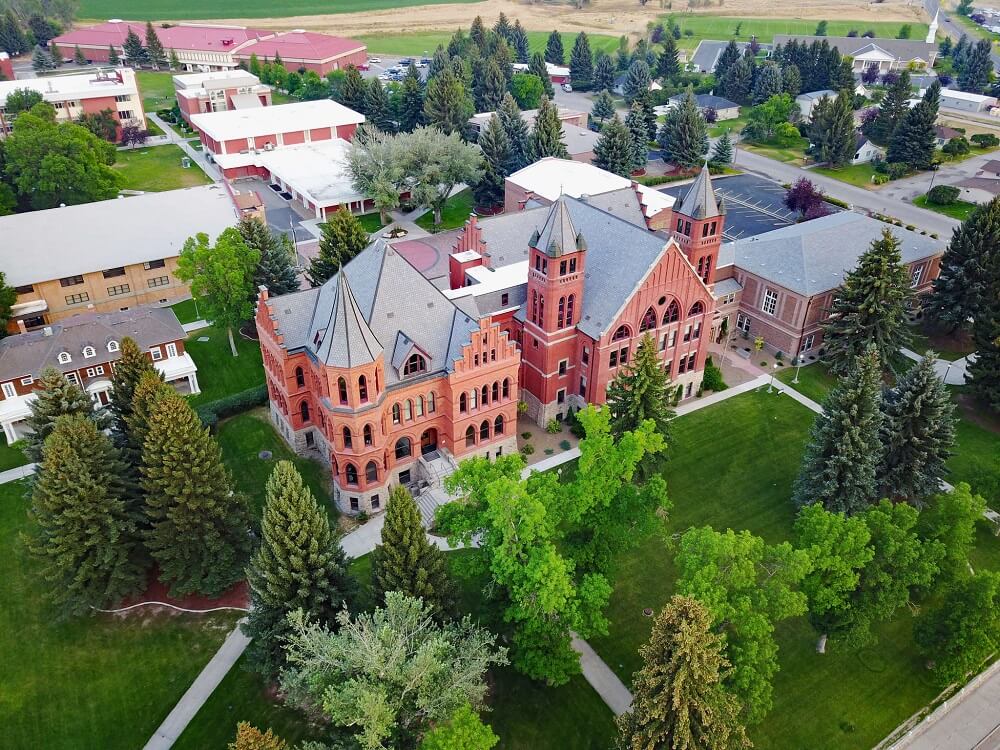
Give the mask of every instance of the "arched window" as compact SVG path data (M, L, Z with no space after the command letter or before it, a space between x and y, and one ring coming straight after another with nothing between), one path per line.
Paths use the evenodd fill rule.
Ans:
M345 449L349 449L352 448L352 434L350 428L345 426L343 429L343 438Z
M612 341L616 341L628 338L630 337L630 332L627 326L621 325L614 333L612 337Z
M509 378L505 378L502 383L502 398L505 399L509 398L510 382Z
M399 424L401 421L401 414L400 405L397 403L392 405L392 420L393 424Z
M364 441L365 446L369 446L373 445L373 432L371 424L365 424L363 429L363 433Z
M665 313L663 319L663 324L675 322L680 318L680 310L679 305L676 300L672 300Z
M412 447L411 440L407 437L402 437L395 443L395 458L400 459L411 456L412 452Z
M302 388L305 384L304 372L301 367L295 367L295 378L297 387Z
M640 332L646 331L655 328L657 324L657 318L655 310L651 307L645 312L639 327Z
M503 434L504 430L504 419L503 415L498 415L494 422L494 434L499 435Z
M96 356L96 349L92 346L86 346L83 350L83 356L86 358L90 358Z
M348 404L348 396L347 385L346 381L342 376L338 380L338 387L339 399L341 404Z
M565 317L565 297L560 297L558 301L557 312L557 326L560 328L564 327Z
M532 289L532 300L531 313L530 318L532 323L537 323L538 315L537 317L538 298L537 291Z
M574 322L575 295L572 294L568 296L566 312L566 320L565 322L566 326L572 326Z
M304 401L300 405L300 412L301 418L303 422L310 422L310 411L308 402Z
M544 319L544 295L539 295L539 300L538 323L541 325Z
M490 395L489 390L489 386L483 384L481 394L481 402L484 407L489 404L489 397Z
M370 461L366 466L365 472L366 478L366 482L378 482L378 469L377 465L374 461Z
M424 357L419 354L413 353L408 359L404 366L403 375L409 375L426 371L426 361Z
M107 352L116 352L120 350L119 342L113 340L108 342L107 347Z
M368 401L368 395L367 382L365 376L361 375L358 380L359 394L361 402L363 403Z
M358 475L357 468L353 464L349 463L345 467L345 473L346 481L348 485L356 486L358 483Z
M404 402L404 419L407 421L411 421L413 418L413 408L412 401L408 400Z
M435 396L433 392L428 394L427 409L427 413L435 413L436 409Z
M425 407L425 400L423 396L419 396L416 401L416 416L420 417L424 415Z
M474 409L478 408L478 390L474 388L470 391L470 409Z
M476 441L476 433L475 428L471 425L469 425L466 431L465 436L465 442L467 447L475 446Z
M492 397L492 401L494 402L498 401L500 397L499 384L497 381L492 384L492 392L491 390Z
M62 351L64 352L60 352L57 359L60 364L65 364L71 362L71 356L68 352Z
M704 310L704 307L701 301L696 301L692 306L689 311L688 316L694 316L703 314Z
M480 440L488 440L490 435L490 424L488 420L484 420L480 425L479 434Z
M459 410L461 414L467 411L467 394L464 392L460 394L459 401Z

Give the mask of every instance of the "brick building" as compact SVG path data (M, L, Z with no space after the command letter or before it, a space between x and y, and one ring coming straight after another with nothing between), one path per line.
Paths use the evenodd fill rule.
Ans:
M15 79L12 62L10 57L7 52L0 51L0 81L5 80L11 81Z
M352 65L359 67L367 63L366 45L355 40L300 30L281 32L228 25L182 23L156 27L157 36L166 50L175 52L184 70L204 72L231 69L248 62L253 54L262 62L279 56L288 70L308 69L322 75ZM145 23L114 19L98 25L76 29L54 38L52 42L66 59L72 59L76 47L80 48L91 62L108 62L110 48L114 47L120 58L125 59L123 45L130 29L145 41Z
M5 114L4 108L7 96L13 91L26 88L39 92L45 101L54 105L57 121L76 121L84 114L95 114L109 109L118 125L116 136L120 136L122 126L143 126L145 119L142 98L137 87L134 71L128 68L116 68L91 72L4 81L0 81L0 138L6 137L12 126L12 122Z
M38 331L21 333L0 339L0 424L9 445L23 436L40 373L49 366L58 369L72 382L78 385L101 407L109 403L111 387L110 377L115 363L119 358L122 338L131 337L147 355L166 380L185 393L200 393L196 365L183 347L187 335L170 308L142 308L121 312L78 315Z
M237 69L207 73L197 73L172 76L179 110L186 121L190 124L192 115L236 109L249 109L270 106L272 99L272 88L262 84L257 76L245 71Z

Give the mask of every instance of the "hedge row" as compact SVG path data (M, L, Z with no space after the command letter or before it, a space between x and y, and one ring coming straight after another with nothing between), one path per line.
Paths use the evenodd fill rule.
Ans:
M234 415L268 403L268 392L265 383L254 387L202 405L196 408L196 412L204 424L214 431L220 419Z

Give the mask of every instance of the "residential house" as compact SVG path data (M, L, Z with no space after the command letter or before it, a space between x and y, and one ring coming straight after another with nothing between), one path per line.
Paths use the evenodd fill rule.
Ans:
M934 129L935 133L935 142L937 148L941 148L949 141L955 138L963 137L963 133L953 128L941 125L936 125Z
M691 71L705 73L714 72L722 53L729 44L729 41L711 40L700 40L689 60L689 67ZM750 42L736 42L737 48L742 56L750 46ZM772 45L766 44L760 44L760 51L765 54L769 54Z
M884 150L872 142L860 132L855 135L855 152L850 164L863 164L882 159L884 156Z
M812 36L808 35L774 35L773 42L775 46L784 45L793 40L801 44L826 43L832 48L838 50L841 56L851 58L853 62L853 70L860 74L874 65L880 74L895 70L916 69L922 70L932 68L938 56L938 48L934 41L927 41L856 37Z
M799 108L802 118L807 121L812 115L812 112L823 98L836 99L838 92L831 90L819 90L811 92L805 92L799 95L795 98L795 102Z
M96 407L106 406L110 402L112 385L110 379L125 337L132 338L166 380L184 393L200 393L196 365L184 347L187 335L170 307L156 308L146 307L117 312L80 314L34 332L27 332L22 325L20 333L0 339L0 423L8 445L23 437L27 428L24 421L28 417L42 371L50 367L60 370L70 381L79 386L94 400Z
M138 305L163 303L189 294L189 287L175 276L176 260L186 240L201 231L213 238L238 221L230 196L222 186L216 184L23 213L0 217L0 267L4 270L6 282L18 291L8 330L17 331L21 322L29 329L45 326L83 312L108 312L132 309Z
M696 94L694 97L698 108L705 117L710 110L715 111L715 121L721 121L739 118L740 105L723 97L707 94ZM670 98L668 108L673 108L679 105L686 95L681 94Z
M622 73L615 78L613 84L612 92L620 96L624 96L624 86L627 79L627 73ZM658 91L662 90L662 86L656 81L654 80L650 82L649 91Z
M594 157L594 149L599 138L599 133L587 128L588 114L565 108L559 107L557 111L562 127L563 141L572 160L590 163ZM476 137L494 113L487 112L474 115L469 121L470 129ZM527 124L533 130L538 110L525 110L520 114Z
M556 65L547 61L545 63L546 71L551 82L560 85L571 81L570 70L568 67ZM530 72L530 65L523 63L512 63L512 69L516 72L526 73Z
M227 111L233 109L246 109L270 106L272 102L272 91L270 86L262 84L257 76L240 69L234 69L207 73L199 73L176 75L172 78L179 110L186 121L190 124L193 115L211 112Z

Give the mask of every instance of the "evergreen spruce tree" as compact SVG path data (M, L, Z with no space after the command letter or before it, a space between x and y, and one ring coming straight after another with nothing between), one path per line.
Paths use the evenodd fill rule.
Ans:
M690 169L702 163L708 153L709 147L707 124L697 105L692 92L689 88L679 104L668 111L657 138L662 150L662 157L665 162L673 164L682 169Z
M109 57L108 61L110 65L114 66L118 66L120 63L120 57L117 51L113 45L109 45Z
M677 44L672 35L667 35L663 43L663 49L658 59L657 72L661 79L668 82L680 74L681 69Z
M592 89L594 74L593 58L587 34L581 31L576 38L570 57L570 76L572 85L575 90L586 91Z
M733 159L733 144L728 131L725 131L717 140L713 148L710 158L710 163L720 166L727 166L731 164Z
M427 123L438 127L445 134L465 132L469 118L473 115L473 103L464 79L457 76L454 70L449 68L432 79L427 87L424 104L424 115ZM456 58L457 62L461 64L461 60Z
M909 111L908 101L911 96L911 82L909 72L903 71L898 77L888 88L880 106L878 114L876 118L868 129L866 135L874 142L881 145L888 145L896 128Z
M298 274L293 264L295 251L287 235L275 236L267 225L255 217L245 217L237 224L237 229L247 246L257 250L260 255L254 278L254 300L261 285L266 286L271 294L275 296L286 294L299 290L300 286Z
M146 547L159 568L161 581L168 584L172 595L181 596L194 593L217 596L242 577L249 550L249 518L245 498L233 491L232 480L222 461L221 450L184 398L176 393L164 393L156 402L148 421L148 431L143 448L142 472L150 528L146 533Z
M602 124L612 117L615 113L613 100L608 90L602 90L595 98L594 104L590 113L591 119L600 124Z
M641 100L634 101L624 122L630 134L634 151L633 170L645 169L648 159L648 148L649 136L647 124L646 113Z
M819 502L829 511L851 514L863 511L879 499L878 469L882 461L881 431L883 420L881 409L881 358L876 348L870 345L864 353L856 358L853 371L842 377L823 403L823 411L815 420L793 492L793 499L798 508Z
M976 359L967 365L967 378L970 389L976 398L996 413L1000 413L1000 279L994 278L991 284L983 290L984 297L973 326L973 340L976 346Z
M565 63L565 56L561 34L557 31L552 31L547 40L544 57L545 61L558 66L563 66Z
M158 70L162 67L167 67L167 56L164 48L151 22L147 21L145 35L145 45L147 58L154 70Z
M31 414L26 421L29 431L25 437L24 454L33 462L40 462L42 458L42 447L45 440L53 430L59 417L66 415L79 415L95 420L100 419L94 411L93 401L77 385L73 384L59 371L52 366L42 370L34 392L36 397L29 405Z
M517 62L523 64L528 64L530 57L530 51L527 35L518 18L514 24L510 41L514 51Z
M930 168L934 158L936 146L936 138L935 127L937 112L927 101L921 101L908 111L893 133L885 159L891 163L904 163L916 170L925 170Z
M29 548L39 561L41 575L51 586L48 593L63 615L87 614L92 607L104 607L142 589L145 577L141 562L141 547L135 522L129 513L123 476L125 469L119 454L110 441L89 418L76 414L59 418L44 444L42 466L32 491L31 518L35 524L30 533Z
M249 665L254 670L273 677L284 665L283 636L289 632L286 615L301 609L311 621L326 626L334 626L336 612L353 603L357 588L356 581L349 575L345 554L331 528L326 511L319 505L292 462L279 460L268 479L261 528L261 545L253 554L246 572L251 594L251 611L242 631L253 639L247 651Z
M505 132L510 150L510 167L511 173L518 171L532 162L531 151L531 140L528 125L524 120L513 96L508 92L505 96L497 113L499 121Z
M175 49L171 48L169 55L169 66L171 70L179 70L181 67L181 63Z
M632 683L634 698L631 710L616 718L620 734L620 747L630 750L645 750L655 748L731 750L751 747L739 718L739 702L721 684L729 673L730 665L724 654L725 641L713 626L713 617L707 607L695 598L675 595L655 618L649 640L640 649L644 666L633 675Z
M412 63L403 79L400 97L399 126L400 132L410 132L423 123L424 89L419 73Z
M783 92L790 94L793 98L798 96L802 90L802 80L800 70L796 65L792 64L784 67L782 72Z
M760 104L768 100L772 96L778 95L784 92L784 82L781 69L776 63L766 63L759 68L753 86L752 100L754 104Z
M135 67L139 67L148 61L147 51L143 45L139 36L130 27L123 45L123 52L129 65Z
M499 115L494 113L480 133L478 143L482 151L484 168L481 179L472 187L477 207L491 208L504 204L504 179L511 174L512 155L509 141L501 123Z
M124 459L135 466L141 475L142 451L149 428L149 418L159 399L174 392L173 387L165 383L159 371L142 373L134 388L131 404L131 409L126 421L128 444L123 450ZM146 523L145 506L139 516Z
M285 66L280 54L276 51L273 62L274 66L283 68Z
M835 168L846 166L851 162L856 150L856 137L851 92L843 89L835 99L823 98L814 108L810 130L813 157L819 162L825 163Z
M558 116L557 108L547 97L543 97L535 119L534 128L531 134L531 151L533 159L537 160L549 156L568 159L569 155L563 139L562 124Z
M606 90L609 91L613 88L616 72L611 56L601 51L597 56L594 71L593 86L594 90L602 91Z
M78 44L74 49L74 61L76 65L82 66L87 64L87 59Z
M32 67L37 72L45 72L55 69L56 65L51 54L43 46L36 46L32 55Z
M714 72L715 78L717 82L721 82L725 80L728 72L733 65L742 58L740 51L735 39L731 39L718 58Z
M378 606L384 605L386 593L396 591L422 600L434 610L436 616L443 619L454 612L456 601L455 586L449 575L447 562L442 551L428 541L417 505L405 487L397 486L390 492L381 542L372 553L372 588Z
M346 70L342 85L341 84L339 102L345 106L360 113L365 114L365 101L368 88L358 69L354 65L349 65Z
M906 319L908 302L911 298L910 281L906 268L901 261L900 242L889 229L884 229L881 238L873 241L870 248L859 259L857 267L847 274L840 288L835 292L829 318L822 324L824 341L831 370L838 374L845 374L854 363L856 358L874 344L879 355L887 359L910 341Z
M476 112L495 112L499 107L507 90L506 80L495 60L487 60L483 68L483 73L475 82L474 88Z
M109 406L112 429L116 435L124 437L128 435L128 423L133 411L132 403L136 387L144 374L149 373L162 380L162 376L153 365L152 361L131 337L125 336L120 343L120 355L112 371L110 379L112 386L110 395L111 399ZM132 463L138 463L140 456L126 453L123 458Z
M637 60L629 66L623 86L623 92L626 103L630 104L636 99L648 95L652 80L649 68L645 61Z
M0 19L0 50L7 52L10 56L16 56L27 52L32 46L14 13L9 6Z
M493 31L503 39L509 42L511 41L513 33L513 27L505 13L501 12L497 21L493 27Z
M604 125L594 148L594 155L593 164L602 169L627 178L636 167L636 148L632 135L616 114L613 118Z
M955 438L954 406L946 386L934 370L935 358L931 352L899 378L895 386L883 393L883 414L882 440L884 447L883 463L879 470L881 486L880 496L920 504L928 497L939 492L941 479L947 474L946 461L950 457Z
M541 52L535 52L531 57L529 65L528 73L537 76L542 82L545 94L550 99L554 97L554 88L546 67L545 60Z
M428 81L439 74L444 70L450 66L450 56L444 46L439 44L435 51L428 69Z
M390 109L390 103L386 91L381 82L377 78L373 78L367 83L364 98L364 109L367 121L383 132L390 133L394 132L395 126Z
M48 50L54 67L57 68L61 67L65 61L58 45L52 44Z
M610 414L611 433L618 439L626 433L637 430L645 420L653 420L658 433L663 436L665 443L670 444L670 420L674 415L670 407L670 380L662 366L653 337L647 333L641 339L631 362L619 371L608 387L607 404Z
M965 59L960 69L958 80L958 85L961 90L972 93L982 93L990 81L993 70L993 65L991 53L991 41L987 39L980 39Z
M930 318L950 331L971 329L972 322L985 314L987 304L986 291L1000 275L1000 198L996 198L979 207L956 229L942 258L939 276L933 281L933 292L925 308Z
M728 70L721 82L723 95L732 100L742 105L747 105L751 103L754 75L754 66L746 57L740 57Z
M306 274L312 286L320 286L335 275L341 267L349 262L370 244L370 236L356 217L344 208L340 208L324 223L320 225L322 234L317 255L312 259Z

